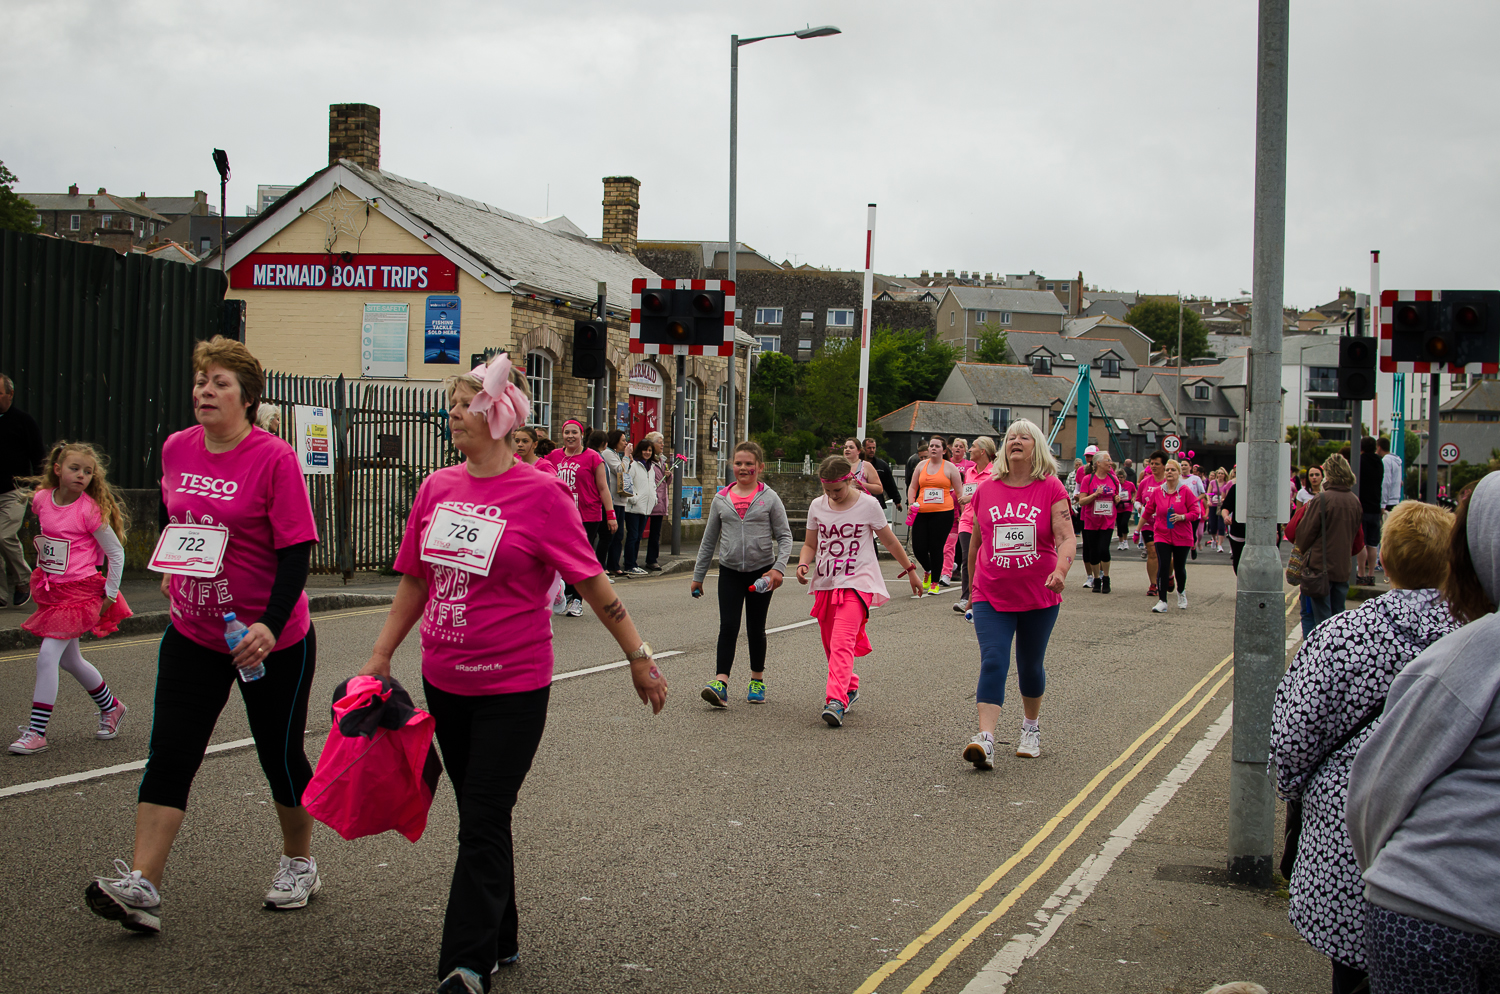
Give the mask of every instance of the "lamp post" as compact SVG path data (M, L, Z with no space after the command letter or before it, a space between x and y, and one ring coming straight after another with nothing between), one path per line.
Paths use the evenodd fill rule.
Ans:
M225 252L227 201L227 184L231 173L227 153L221 149L214 149L212 155L217 170L221 178L221 235L219 248L221 271L227 271Z
M738 51L740 47L764 40L789 37L808 39L841 34L840 28L829 25L809 27L793 32L746 38L731 35L730 149L729 164L729 216L728 279L733 283L737 278L737 105L738 83ZM736 439L734 419L735 406L732 401L732 392L735 385L735 357L738 347L738 320L735 324L735 344L729 359L728 376L731 398L728 429L726 433L732 452ZM748 438L748 399L751 368L750 355L747 350L746 369L747 373L746 394L746 429ZM726 462L726 482L733 482L732 458Z

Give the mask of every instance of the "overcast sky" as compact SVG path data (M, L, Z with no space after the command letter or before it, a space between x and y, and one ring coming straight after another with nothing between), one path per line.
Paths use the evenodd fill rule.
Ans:
M886 0L720 3L687 0L482 2L110 0L0 0L0 158L19 177L18 192L62 192L69 184L131 195L183 195L217 186L210 150L222 146L231 156L230 214L253 202L256 183L297 183L326 164L327 104L366 101L382 108L382 167L522 214L564 213L591 234L601 230L601 176L630 173L642 180L642 238L727 239L728 39L834 23L842 36L768 41L741 49L739 237L770 256L837 268L861 268L866 203L879 203L876 270L899 275L934 269L1076 274L1105 289L1232 295L1251 287L1257 5L1249 0L1081 0L1077 2L901 3ZM1500 5L1490 0L1329 0L1293 3L1286 303L1310 308L1345 286L1369 289L1368 249L1381 248L1385 287L1497 287L1500 132L1496 126Z

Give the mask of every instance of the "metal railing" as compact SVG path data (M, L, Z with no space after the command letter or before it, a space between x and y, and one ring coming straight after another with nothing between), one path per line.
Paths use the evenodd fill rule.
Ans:
M1311 424L1321 424L1346 425L1351 423L1351 411L1346 408L1308 407L1305 422Z

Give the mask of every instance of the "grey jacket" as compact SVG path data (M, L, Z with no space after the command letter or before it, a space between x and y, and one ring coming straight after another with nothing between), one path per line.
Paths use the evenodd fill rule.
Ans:
M1500 773L1500 615L1492 613L1444 637L1418 656L1392 682L1382 720L1358 753L1352 766L1346 812L1351 841L1364 879L1366 900L1388 910L1466 931L1500 937L1500 793L1495 786ZM1493 604L1500 593L1500 474L1491 474L1480 482L1472 496L1468 521L1468 546L1484 590Z
M762 569L769 565L785 574L793 543L791 530L783 503L774 490L767 487L754 496L742 520L725 492L716 493L709 507L693 574L694 582L701 582L705 577L716 549L721 566L746 572Z

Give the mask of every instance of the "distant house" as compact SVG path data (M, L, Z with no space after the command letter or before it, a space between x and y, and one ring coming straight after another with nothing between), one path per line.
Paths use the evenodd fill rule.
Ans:
M1071 319L1064 321L1063 336L1070 338L1085 338L1095 340L1114 340L1123 345L1138 366L1148 365L1152 345L1151 338L1125 321L1105 314Z
M945 341L963 348L966 354L971 354L986 324L1005 330L1061 333L1067 311L1054 292L1003 287L971 287L949 286L936 310L937 334Z
M958 362L954 367L937 396L939 402L973 404L990 424L991 433L998 441L1013 420L1024 418L1045 427L1053 398L1050 391L1033 374L1029 366L963 362Z
M1196 452L1192 460L1214 466L1229 466L1235 463L1235 446L1241 440L1244 382L1234 367L1184 367L1179 378L1177 367L1153 367L1143 373L1144 385L1140 392L1158 396L1172 420L1171 430L1182 440L1182 450ZM1239 399L1237 406L1230 397Z
M147 243L169 224L170 220L147 205L144 192L137 199L108 194L102 186L94 195L82 194L75 183L66 194L46 193L29 193L19 194L36 207L42 232L70 240L105 244L125 253L133 247Z
M1440 411L1440 421L1444 423L1500 423L1500 380L1482 379L1474 382L1458 395L1442 405ZM1496 430L1496 445L1500 447L1500 429Z
M957 436L969 439L982 435L994 436L994 430L980 409L971 403L958 403L935 401L916 401L876 419L885 436L887 449L895 465L901 464L924 447L930 435L937 434L949 439Z
M1077 379L1079 365L1086 364L1092 367L1091 379L1098 390L1117 391L1130 388L1139 364L1122 342L1117 339L1097 339L1090 337L1069 338L1057 333L1027 332L1016 331L1007 334L1008 353L1013 362L1029 367L1035 375L1058 375L1071 382Z

